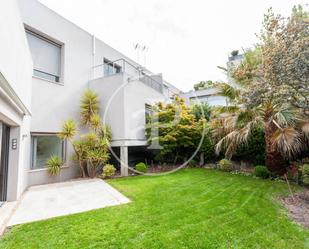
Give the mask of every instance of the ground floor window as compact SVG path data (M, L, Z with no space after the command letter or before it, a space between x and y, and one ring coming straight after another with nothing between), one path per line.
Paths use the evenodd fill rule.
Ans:
M31 167L32 169L36 169L45 168L46 166L46 162L50 157L54 155L59 156L64 160L65 158L65 144L62 140L58 138L56 134L32 134L32 160Z

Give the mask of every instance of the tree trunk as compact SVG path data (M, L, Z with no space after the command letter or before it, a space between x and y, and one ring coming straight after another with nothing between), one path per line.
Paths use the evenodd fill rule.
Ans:
M86 164L82 162L80 162L80 166L82 173L82 177L85 178L89 177L88 169L87 168L87 164Z
M200 159L199 166L203 166L204 164L204 152L201 152L200 155Z
M285 174L286 172L287 164L284 158L280 152L275 150L273 147L272 142L272 137L277 128L274 124L270 123L272 124L267 124L265 128L265 141L266 145L265 152L266 165L269 170L274 173L281 176Z

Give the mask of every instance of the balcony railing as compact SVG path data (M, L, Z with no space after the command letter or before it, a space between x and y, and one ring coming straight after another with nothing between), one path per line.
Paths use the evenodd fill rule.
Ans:
M124 59L119 59L119 60L108 62L98 65L94 66L93 71L94 75L94 79L105 77L113 75L124 72L130 76L136 79L155 90L161 93L163 93L163 84L159 79L155 79L155 78L159 78L159 76L151 75L146 74L145 70L141 67L137 67Z

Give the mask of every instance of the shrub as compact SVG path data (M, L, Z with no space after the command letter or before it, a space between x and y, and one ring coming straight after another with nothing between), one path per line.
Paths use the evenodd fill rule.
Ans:
M115 175L116 171L116 169L113 165L109 164L106 164L103 168L102 177L105 178L111 177Z
M52 156L48 159L46 163L47 165L48 173L53 176L56 175L58 175L60 173L61 167L63 163L61 158L58 156L52 155L54 156Z
M309 185L309 164L304 164L302 167L302 180L305 185Z
M236 160L244 160L252 162L255 165L261 165L265 164L265 140L263 128L257 127L255 128L254 128L249 136L248 141L246 144L242 144L238 146L236 153L233 157Z
M195 159L191 159L188 163L188 166L193 167L198 167L199 166L199 162Z
M232 164L230 160L226 159L223 159L219 161L219 169L223 171L229 172L233 170Z
M269 178L271 176L271 172L268 170L266 166L259 165L255 167L255 176L260 178L265 179Z
M145 163L141 162L135 165L135 169L140 172L144 172L143 173L147 172L147 165Z

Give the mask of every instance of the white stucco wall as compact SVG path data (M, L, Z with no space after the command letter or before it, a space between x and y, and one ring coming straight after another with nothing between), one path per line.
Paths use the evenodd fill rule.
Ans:
M0 71L21 100L28 109L30 109L31 91L30 84L30 78L32 74L32 62L28 48L21 17L20 16L17 0L2 0L0 3L0 39L1 43L0 50Z
M32 64L31 56L29 51L17 1L15 0L1 0L0 5L0 74L0 122L4 122L11 127L10 134L9 162L8 169L7 200L16 200L21 194L27 186L27 180L24 174L29 162L29 157L30 141L29 134L30 122L31 102L31 86ZM12 139L17 139L17 149L12 149L11 143Z
M125 117L125 132L128 142L134 145L139 145L145 144L145 104L152 105L159 102L163 102L167 100L167 97L137 80L133 80L135 81L131 81L126 85L124 95L125 93L125 110L126 108Z
M93 80L94 74L93 67L103 63L104 58L112 61L124 58L136 67L140 65L103 42L95 38L90 34L43 5L35 0L19 0L22 18L27 28L57 42L62 45L62 61L60 82L56 83L35 77L32 80L32 91L31 108L32 114L30 131L33 133L54 133L59 132L63 121L69 118L79 120L79 112L80 98L83 92L89 87L95 90L99 93L103 113L109 98L124 81L125 77L119 75L115 76L105 77L97 80ZM132 82L131 86L126 90L121 90L114 99L111 104L111 114L107 116L107 122L112 128L115 141L123 141L133 139L137 140L144 138L142 132L135 134L132 130L134 125L139 125L142 120L144 123L144 117L140 116L135 123L129 123L129 127L127 124L131 113L145 104L147 97L158 97L155 91L139 82L138 86L132 87L136 83ZM68 145L66 168L63 169L61 177L57 178L50 178L47 173L46 169L38 170L30 170L30 164L28 165L28 185L39 184L54 181L65 180L73 177L76 173L77 169L69 159L72 153L72 148ZM135 69L131 71L130 74L134 74ZM103 66L97 70L103 70ZM163 99L162 94L159 99Z
M112 128L113 138L112 146L137 146L146 144L145 137L145 105L147 104L151 105L161 101L165 101L166 97L162 94L149 87L137 80L129 80L130 76L124 73L100 78L95 80L90 83L90 88L97 92L100 97L101 114L104 118L104 122Z

